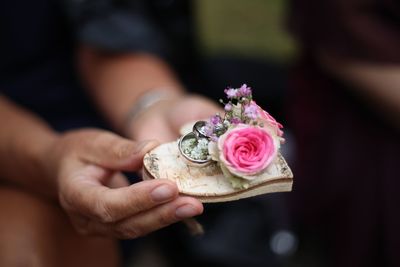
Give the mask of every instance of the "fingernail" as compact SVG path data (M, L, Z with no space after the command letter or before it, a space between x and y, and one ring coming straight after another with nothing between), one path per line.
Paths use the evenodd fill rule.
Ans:
M199 214L198 210L192 205L188 204L185 205L181 206L177 209L176 208L175 215L179 218L187 218L192 217Z
M142 151L148 144L153 143L155 142L151 140L146 140L148 141L142 141L138 143L137 144L137 145L134 152L136 154Z
M162 185L157 187L151 192L151 196L154 202L163 202L172 199L175 194L175 191L168 185Z

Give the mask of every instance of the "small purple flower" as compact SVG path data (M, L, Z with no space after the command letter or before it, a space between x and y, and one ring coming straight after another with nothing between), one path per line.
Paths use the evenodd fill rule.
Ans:
M252 91L250 87L249 87L245 84L244 84L238 89L239 91L239 96L242 97L246 97L246 98L251 96L252 95Z
M244 106L244 115L248 118L252 120L254 120L258 118L258 108L256 104L251 103L249 104Z
M212 116L210 119L211 124L216 125L220 123L221 123L221 119L220 115L217 114L217 115Z
M228 112L232 110L232 105L233 104L227 103L224 108L224 110Z
M214 133L214 128L213 124L212 124L209 122L207 122L204 128L204 132L206 136L212 136Z
M236 125L237 124L241 123L242 122L240 118L234 117L230 119L230 121L231 123Z
M228 99L233 99L238 97L238 90L233 88L228 88L224 90L225 94L226 94Z

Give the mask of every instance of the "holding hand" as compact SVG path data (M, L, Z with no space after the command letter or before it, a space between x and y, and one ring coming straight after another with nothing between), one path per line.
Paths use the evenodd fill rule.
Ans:
M49 175L57 176L60 203L68 214L77 230L82 233L89 234L101 234L121 238L136 238L181 220L201 214L203 210L202 205L197 199L179 196L177 186L169 180L159 179L137 183L129 186L127 180L119 171L138 171L141 167L144 154L158 144L156 141L133 142L106 131L94 130L81 130L67 133L55 142L49 155L50 160L48 166Z
M179 130L185 123L192 122L199 120L204 120L218 112L222 112L221 108L215 103L204 97L196 95L185 95L182 96L160 101L149 107L141 112L129 122L128 132L128 136L136 140L155 139L162 143L172 141L179 137Z

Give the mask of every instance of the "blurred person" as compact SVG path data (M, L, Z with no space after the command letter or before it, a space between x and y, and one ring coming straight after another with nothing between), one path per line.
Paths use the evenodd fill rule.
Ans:
M291 98L289 104L291 115L291 123L297 142L297 161L294 171L296 178L292 202L297 225L303 232L304 241L312 237L321 240L325 260L322 266L400 266L400 257L398 253L400 246L400 214L397 207L400 202L399 186L400 140L400 4L395 0L317 1L291 0L290 28L300 45L301 57L293 71L290 80Z
M189 53L179 46L184 40L176 40L173 32L166 37L157 29L162 26L167 28L176 22L168 17L169 23L155 25L144 16L150 7L162 22L165 6L152 6L158 1L131 1L130 5L115 1L70 1L60 2L47 0L33 1L18 0L0 2L0 32L3 37L0 46L0 120L2 124L0 132L0 204L2 213L0 219L0 266L116 266L119 260L116 238L136 238L183 219L203 213L203 206L197 199L179 196L176 185L166 180L145 181L130 185L121 171L139 171L144 154L159 143L176 139L181 124L214 114L218 109L214 103L202 97L185 93L184 86L174 73L172 65L184 64L178 59L192 60ZM179 57L174 63L167 63L178 50ZM169 28L174 32L182 29ZM110 129L124 136L112 133Z

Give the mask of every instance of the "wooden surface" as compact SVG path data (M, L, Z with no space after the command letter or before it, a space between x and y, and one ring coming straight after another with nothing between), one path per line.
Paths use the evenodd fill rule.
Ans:
M204 167L191 166L179 152L177 142L173 142L161 145L144 156L144 164L143 179L150 179L165 178L175 181L182 195L194 196L203 202L216 202L231 201L268 193L292 191L293 175L282 155L279 153L275 160L262 174L258 175L256 179L250 181L249 189L234 189L227 178L223 175L216 162Z

